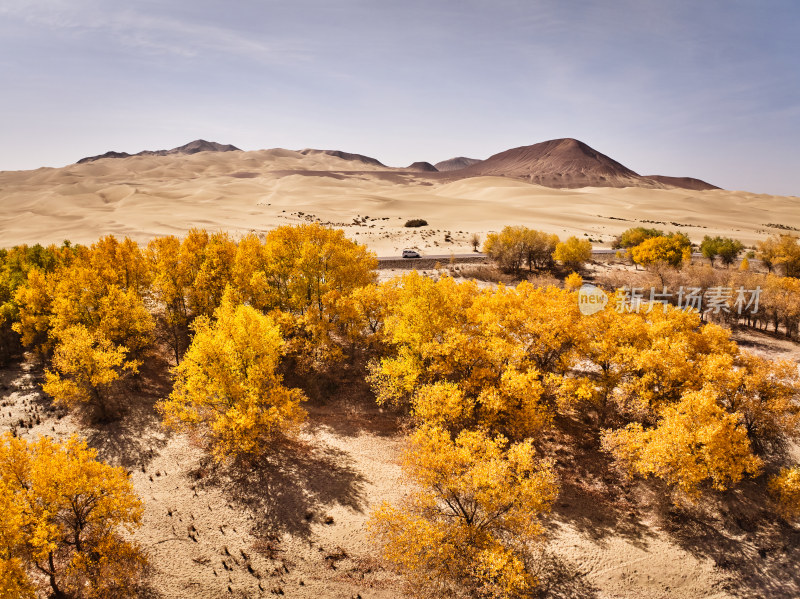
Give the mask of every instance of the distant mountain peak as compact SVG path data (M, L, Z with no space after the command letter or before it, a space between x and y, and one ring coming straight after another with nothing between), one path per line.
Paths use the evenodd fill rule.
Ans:
M424 161L417 161L406 167L406 170L412 171L425 172L438 172L438 170L435 166L428 162Z
M675 177L659 175L649 175L645 178L654 180L660 183L680 188L701 191L722 189L719 187L702 180L690 177Z
M339 150L324 150L308 148L299 151L300 154L307 155L322 154L337 157L345 160L361 162L367 164L384 167L386 166L376 159L371 157L360 154L346 152Z
M180 146L168 151L168 153L173 154L179 153L184 154L192 154L205 151L219 152L238 151L241 149L229 144L220 144L216 142L210 142L202 139L198 139L181 146Z
M463 169L463 174L467 176L478 176L482 175L505 176L523 179L536 184L559 188L570 188L592 186L610 186L617 187L633 185L656 186L655 182L645 180L632 170L574 138L561 138L507 150Z
M482 161L480 159L476 159L461 156L448 159L434 164L435 168L439 171L443 172L459 170L467 167Z
M180 154L185 154L189 155L207 151L214 152L241 151L240 149L230 144L221 144L200 139L198 139L181 146L168 150L146 150L133 154L122 152L110 151L100 155L92 156L83 158L77 161L77 164L83 164L106 158L125 158L133 156L162 156Z

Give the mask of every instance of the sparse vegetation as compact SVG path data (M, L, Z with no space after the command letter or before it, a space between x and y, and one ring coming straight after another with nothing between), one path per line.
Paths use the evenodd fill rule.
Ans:
M658 229L642 227L634 227L626 230L616 239L612 245L613 249L624 248L631 248L637 246L648 239L663 236L664 232Z
M481 236L477 233L473 233L470 237L470 243L472 247L474 252L477 252L481 245Z
M700 245L700 250L704 257L710 260L713 267L715 257L719 257L721 262L728 267L733 263L744 248L743 244L737 240L717 236L713 238L706 235Z

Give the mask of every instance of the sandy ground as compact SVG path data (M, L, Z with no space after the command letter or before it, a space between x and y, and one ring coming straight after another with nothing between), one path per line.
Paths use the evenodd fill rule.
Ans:
M325 155L307 155L281 149L250 152L201 153L190 155L99 160L91 163L30 171L0 172L0 246L29 243L91 242L108 233L131 237L143 243L156 235L183 234L193 226L239 234L266 231L282 224L317 221L343 228L348 236L373 248L380 255L393 255L406 246L429 253L468 252L471 233L485 234L509 224L521 224L565 236L578 235L593 239L596 246L607 245L615 235L632 226L645 225L686 232L696 242L706 235L730 235L750 244L784 230L771 226L776 224L800 230L800 203L797 198L720 190L698 192L679 189L611 188L553 189L502 177L479 177L455 181L454 173L428 175L378 167ZM411 230L402 226L410 218L425 218L430 226ZM445 233L451 233L452 241L445 241Z

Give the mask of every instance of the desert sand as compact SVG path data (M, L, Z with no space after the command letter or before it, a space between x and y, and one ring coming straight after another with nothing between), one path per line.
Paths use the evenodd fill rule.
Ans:
M314 221L343 228L349 237L372 248L381 256L395 255L406 246L432 254L470 251L469 235L499 230L507 224L521 224L565 236L576 235L593 239L596 247L608 246L614 236L629 227L643 224L670 230L681 230L698 242L705 234L734 236L748 245L785 230L771 226L776 224L800 229L800 199L726 190L696 191L662 184L658 187L586 187L574 189L546 187L506 176L477 176L464 178L464 171L435 172L411 171L326 154L276 149L256 151L202 152L190 155L142 156L102 159L87 163L28 171L0 172L0 246L30 243L91 242L104 234L126 235L144 244L155 235L183 234L192 227L229 231L235 235L264 232L280 225ZM412 230L402 226L410 218L425 218L430 226ZM444 241L445 232L451 233L452 241Z

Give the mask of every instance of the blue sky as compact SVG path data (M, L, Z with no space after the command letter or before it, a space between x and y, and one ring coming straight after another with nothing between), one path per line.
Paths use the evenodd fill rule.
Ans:
M560 137L576 137L640 173L699 177L726 188L800 196L800 4L795 0L548 0L406 0L399 2L356 0L194 0L190 1L0 0L0 171L62 165L112 149L122 151L168 148L199 138L234 144L244 149L317 147L365 153L395 167L419 160L434 162L458 155L483 158L505 149Z

